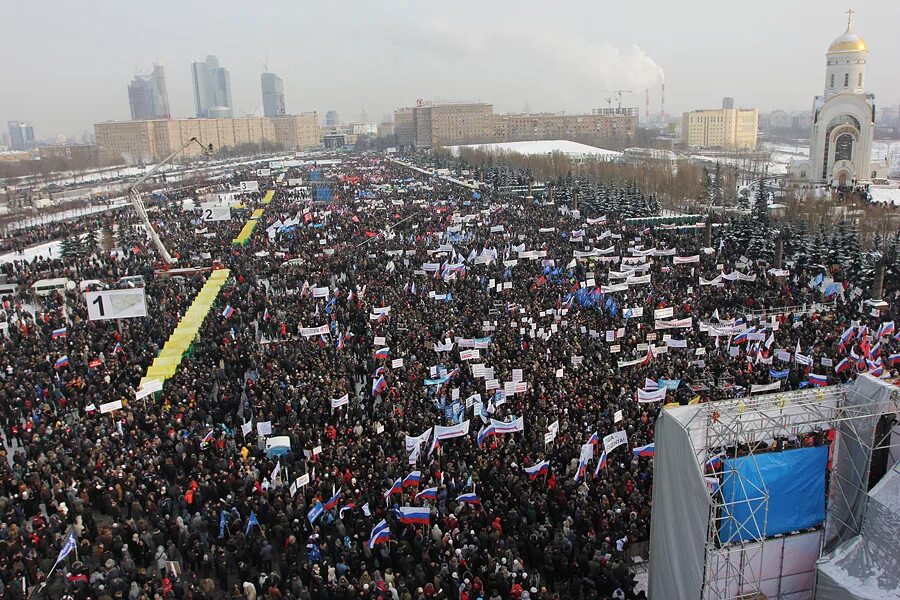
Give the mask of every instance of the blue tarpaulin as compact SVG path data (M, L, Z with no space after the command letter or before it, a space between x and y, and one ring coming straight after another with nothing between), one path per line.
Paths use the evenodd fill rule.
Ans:
M743 540L754 540L820 525L825 519L825 482L829 446L819 446L758 454L725 461L721 491L725 503L720 530L720 539L725 543ZM768 494L768 509L764 504Z

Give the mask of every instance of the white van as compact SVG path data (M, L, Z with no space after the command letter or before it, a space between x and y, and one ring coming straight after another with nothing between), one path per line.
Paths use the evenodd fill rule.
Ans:
M145 287L145 284L143 276L138 275L134 276L126 276L119 279L119 285L121 286L133 288L141 288Z
M41 296L48 296L55 290L56 290L64 294L66 289L71 287L74 288L73 282L66 278L55 278L51 279L44 279L36 281L31 287L34 294Z

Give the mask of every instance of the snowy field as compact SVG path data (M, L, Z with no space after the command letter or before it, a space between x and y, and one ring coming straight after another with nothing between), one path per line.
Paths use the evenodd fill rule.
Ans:
M895 188L879 187L870 187L870 191L873 201L877 203L885 203L892 204L896 206L900 206L900 188L894 187Z
M6 228L10 230L25 229L37 224L43 224L67 220L120 208L129 204L124 198L118 198L113 200L112 204L108 206L104 204L94 206L87 208L72 209L38 217L28 218L18 222L7 225Z
M471 148L483 150L490 152L514 152L525 155L540 155L560 152L572 156L619 156L623 153L566 140L542 140L538 141L530 141L454 146L447 147L452 154L458 154L460 148Z

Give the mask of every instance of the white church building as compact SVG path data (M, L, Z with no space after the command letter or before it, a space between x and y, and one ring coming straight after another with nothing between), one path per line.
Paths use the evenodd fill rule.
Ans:
M846 31L832 42L827 51L824 94L814 98L809 160L791 163L788 177L796 184L812 186L828 185L837 186L866 186L874 179L886 177L889 166L888 161L872 162L872 148L874 132L875 102L874 94L865 92L868 49L865 41L852 31L852 22L849 17Z

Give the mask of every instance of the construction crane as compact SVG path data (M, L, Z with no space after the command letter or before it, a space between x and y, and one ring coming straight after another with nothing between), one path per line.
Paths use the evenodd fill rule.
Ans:
M128 188L127 192L131 203L141 219L149 235L161 258L167 266L173 264L175 260L166 249L158 235L153 228L150 222L145 205L138 190L139 186L155 174L189 146L194 143L200 146L205 155L210 155L213 151L212 143L205 147L196 137L192 137L183 145L165 158Z
M613 93L617 95L618 100L617 104L617 108L620 109L622 108L622 95L625 94L630 94L633 92L629 90L614 90Z

